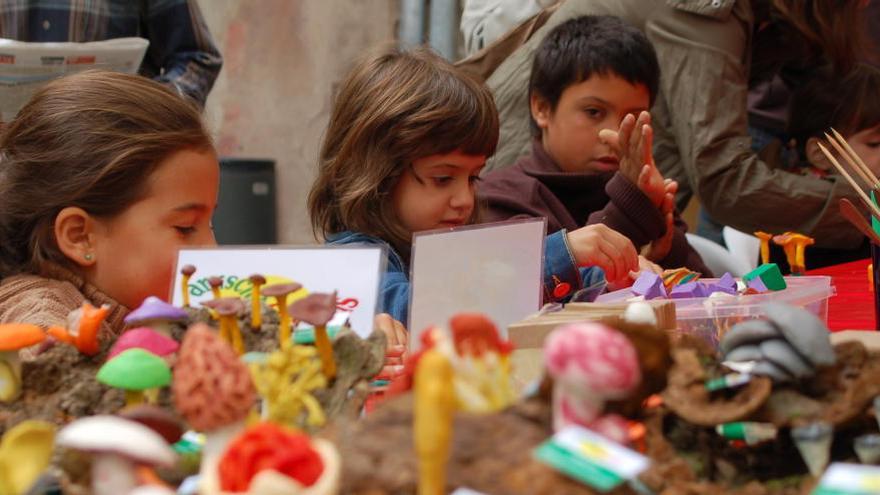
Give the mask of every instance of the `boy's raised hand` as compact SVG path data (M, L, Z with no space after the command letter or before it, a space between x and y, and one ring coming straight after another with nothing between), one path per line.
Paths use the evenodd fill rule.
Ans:
M652 153L653 131L651 125L651 117L647 111L642 111L637 119L631 114L626 115L622 121L617 132L607 129L601 130L599 134L600 139L609 146L619 159L619 172L642 191L652 202L656 207L660 208L663 202L665 193L664 186L664 178L655 165Z
M645 255L649 260L658 262L668 256L672 243L675 228L674 223L674 209L675 205L674 200L678 185L676 181L669 179L665 179L664 184L665 195L662 203L660 209L663 215L666 226L666 232L661 238L657 239L650 244Z
M615 283L625 280L631 271L638 271L639 267L638 255L631 241L626 237L603 224L592 224L567 233L570 248L578 266L598 266L604 270L607 281Z

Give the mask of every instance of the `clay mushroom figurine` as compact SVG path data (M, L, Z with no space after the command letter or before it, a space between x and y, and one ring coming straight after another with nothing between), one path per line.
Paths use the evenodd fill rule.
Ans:
M99 415L80 419L69 424L58 433L56 442L58 446L93 454L91 479L93 495L116 495L130 493L137 485L135 467L143 464L171 468L176 460L176 455L162 437L144 425L115 416Z
M769 243L773 236L774 235L761 231L757 231L753 233L759 239L760 243L760 252L761 260L762 264L766 264L770 263L770 258Z
M169 444L173 444L180 440L184 432L182 421L176 416L164 409L153 405L142 404L125 408L118 413L119 416L129 420L134 421L148 427L157 433Z
M122 352L102 366L96 377L99 382L112 387L125 390L126 406L136 405L144 401L145 392L149 402L154 402L159 388L166 386L171 382L171 373L169 367L163 359L142 349L134 348Z
M814 239L795 232L787 232L781 235L774 236L772 240L778 245L782 246L791 270L791 274L802 275L805 271L805 257L804 255L806 247L815 243Z
M53 450L56 425L44 421L34 420L24 420L5 432L0 443L0 493L7 494L19 494L24 493L31 488L49 464Z
M446 474L452 436L453 416L455 409L454 372L448 357L440 350L442 346L434 346L423 353L417 362L414 377L414 393L413 430L415 450L419 461L419 475L418 494L423 495L441 495L446 492Z
M182 276L181 283L181 289L183 305L185 307L190 307L190 297L188 288L189 286L189 281L194 273L196 272L196 267L190 264L187 264L182 267L180 271Z
M110 309L109 305L103 305L96 308L86 301L81 307L69 312L67 319L67 328L53 326L47 329L47 333L56 339L74 346L83 354L91 356L96 355L100 350L98 335L102 323L108 314Z
M255 331L261 330L262 322L261 289L261 288L266 282L266 278L259 274L254 274L249 277L249 281L252 283L251 298L251 328Z
M133 348L139 348L147 351L157 356L163 357L171 355L179 349L179 343L175 340L150 328L144 327L140 327L125 331L116 341L109 351L107 359L112 359L120 353Z
M576 323L559 327L550 334L544 346L544 352L547 369L554 379L553 402L554 429L558 430L570 424L578 424L594 430L617 442L625 443L628 437L625 420L615 415L602 415L606 400L623 399L640 384L641 376L637 353L631 342L621 333L601 323Z
M234 349L238 355L244 354L244 346L238 322L238 316L244 311L245 307L241 299L237 297L226 297L202 302L203 305L216 311L219 319L220 327L219 331L220 337Z
M208 282L212 292L214 299L218 299L221 298L221 290L223 283L223 278L218 276L212 276L208 278Z
M336 292L328 294L322 293L313 293L293 303L288 309L291 315L296 319L314 326L315 330L315 341L322 364L322 370L328 380L334 378L336 374L336 365L334 360L333 351L327 332L326 326L336 312Z
M145 299L141 306L130 313L124 320L125 324L131 327L138 326L142 326L149 327L167 336L171 336L173 322L185 321L189 316L184 310L167 303L156 297L150 296Z
M175 368L172 390L175 407L191 426L206 435L200 471L200 493L218 493L217 466L220 457L230 440L244 429L244 422L256 399L253 383L248 369L231 348L216 335L207 325L199 323L189 328L184 338Z
M290 345L291 324L290 317L287 306L287 299L288 295L301 289L303 285L296 283L283 283L268 285L263 288L263 295L275 298L276 308L280 316L279 329L279 345L283 348Z
M271 423L265 422L251 426L231 443L221 459L219 466L220 486L224 493L246 493L252 495L274 494L309 495L329 495L337 493L341 466L338 452L331 442L317 438L311 438L306 434Z
M0 329L0 403L8 403L17 399L21 390L21 365L18 350L40 343L45 339L46 335L39 326L28 324L1 324Z

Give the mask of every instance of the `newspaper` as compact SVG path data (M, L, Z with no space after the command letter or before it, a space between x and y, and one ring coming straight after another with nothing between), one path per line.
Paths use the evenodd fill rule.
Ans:
M22 42L0 38L0 121L10 121L31 96L36 91L49 81L67 74L95 68L136 74L150 42L143 38L129 37L94 42L78 43L67 42L51 43L40 43Z

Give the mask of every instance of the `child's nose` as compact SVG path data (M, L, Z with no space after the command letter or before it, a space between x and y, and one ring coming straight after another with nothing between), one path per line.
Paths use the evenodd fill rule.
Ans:
M450 201L451 207L459 209L472 207L474 202L474 190L467 184L457 188Z

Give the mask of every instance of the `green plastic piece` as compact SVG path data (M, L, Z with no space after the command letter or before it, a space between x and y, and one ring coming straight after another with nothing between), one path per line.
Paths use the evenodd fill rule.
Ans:
M880 221L877 217L872 214L871 217L873 230L880 236ZM871 192L871 198L872 202L876 205L878 204L877 199L873 190Z
M747 283L756 278L760 278L764 285L768 289L772 291L777 291L786 289L787 285L777 264L773 263L759 265L758 267L742 277L743 281Z
M310 345L315 343L314 328L304 328L302 329L298 329L294 331L294 344L299 345ZM328 327L327 330L329 339L334 339L338 332L341 331L341 327Z
M169 367L163 359L149 352L139 348L133 348L120 353L102 366L96 377L99 382L112 387L127 390L142 390L163 387L171 383L171 373Z

